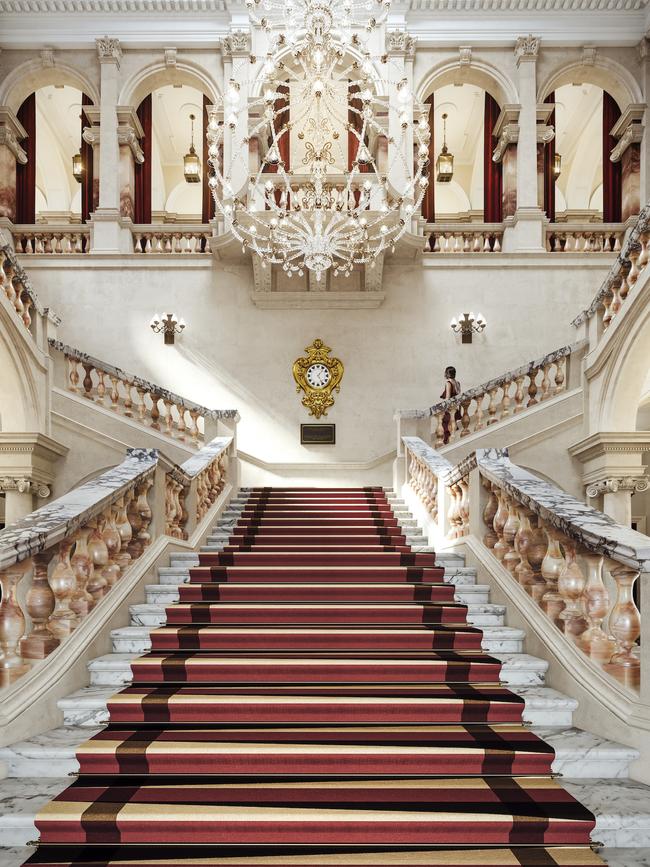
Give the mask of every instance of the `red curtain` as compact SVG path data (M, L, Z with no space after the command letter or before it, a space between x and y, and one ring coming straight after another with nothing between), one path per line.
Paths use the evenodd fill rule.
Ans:
M16 224L35 224L36 170L36 94L32 93L24 100L17 113L17 118L27 132L27 138L20 143L27 155L27 163L23 165L18 163L16 167Z
M280 113L276 116L275 124L276 134L280 133L285 125L289 123L290 116L289 105L289 97L290 89L287 83L286 85L279 85L277 89L280 93L286 94L286 97L276 100L275 105L275 111ZM284 168L287 173L290 169L290 133L288 130L279 138L279 153L280 159L284 164Z
M613 163L610 158L611 152L618 142L610 133L622 113L616 102L608 92L603 90L603 222L620 222L622 211L622 169L621 162Z
M553 168L556 151L556 141L555 137L545 145L544 156L544 175L543 180L544 210L548 219L552 222L555 222L556 213L555 210L555 178L553 172ZM555 127L555 108L548 119L548 125ZM555 103L555 95L552 91L545 99L545 103Z
M135 224L150 224L152 220L152 193L151 189L152 171L152 97L150 93L140 104L137 110L137 114L144 131L144 136L141 143L144 156L144 163L135 163L135 187L134 220Z
M426 221L430 223L435 221L435 158L434 125L434 95L433 93L427 98L426 103L430 106L429 121L430 136L428 148L428 178L429 182L424 195L422 203L422 214Z
M206 224L214 217L215 209L214 199L208 182L210 175L208 160L208 145L206 133L207 127L208 108L211 106L210 100L204 94L203 101L202 145L202 165L203 169L202 188L202 223Z
M360 134L363 125L362 118L357 112L361 111L363 107L362 101L356 96L360 91L359 85L350 85L348 97L349 102L348 121ZM359 145L359 139L352 130L348 130L348 171L351 171L353 163L357 156ZM360 173L374 172L372 164L365 163L358 166ZM366 145L368 144L366 137Z
M80 149L84 171L81 186L81 217L83 223L87 223L91 213L94 209L93 192L94 169L93 162L93 147L84 141L83 136L84 127L90 125L83 110L83 106L89 106L93 104L91 99L85 94L82 94L81 133L81 140Z
M502 164L494 161L492 157L494 147L493 130L500 113L500 107L494 98L486 90L484 106L484 221L488 223L500 223L503 218L503 199Z

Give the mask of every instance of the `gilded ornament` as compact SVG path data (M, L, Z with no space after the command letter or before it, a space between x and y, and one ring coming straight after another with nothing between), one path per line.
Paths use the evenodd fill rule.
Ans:
M309 410L309 414L317 418L327 414L327 410L334 405L333 391L339 392L344 370L343 363L337 358L329 358L331 348L325 345L321 339L315 339L311 345L305 348L306 356L299 358L294 362L292 370L297 392L303 391L302 405Z

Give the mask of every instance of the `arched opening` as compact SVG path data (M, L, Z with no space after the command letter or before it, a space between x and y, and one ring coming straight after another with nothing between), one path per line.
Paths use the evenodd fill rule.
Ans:
M647 535L650 528L650 489L634 493L632 497L632 527L638 531ZM636 431L650 431L650 371L649 369L638 407L636 419ZM642 459L646 477L650 479L650 452L644 452Z

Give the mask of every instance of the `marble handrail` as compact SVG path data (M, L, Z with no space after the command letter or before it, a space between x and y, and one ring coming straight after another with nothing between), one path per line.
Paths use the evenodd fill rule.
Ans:
M32 310L56 325L60 325L60 319L48 308L42 306L27 274L18 261L14 252L10 246L4 244L0 249L0 289L13 305L18 315L22 320L27 330L31 330L32 322Z
M154 539L163 536L185 540L219 498L228 481L230 452L234 437L217 437L180 467L150 449L129 449L124 462L0 531L0 686L8 686L30 670L35 661L43 659L60 646L140 558Z
M632 592L639 573L650 573L650 538L620 524L557 487L510 462L507 449L477 449L455 468L418 437L404 437L408 483L445 539L462 538L482 522L486 529L482 542L548 618L577 648L615 679L634 690L639 689L640 661L636 644L643 623ZM602 570L608 572L617 597L612 600ZM479 497L480 486L472 489L471 476L476 472L484 493Z
M396 410L395 419L432 419L431 427L436 448L465 437L560 394L566 390L568 377L567 362L573 354L584 348L585 343L581 342L557 349L543 357L463 392L455 397L440 402L424 410Z
M215 410L199 405L155 384L127 372L56 340L50 340L51 349L62 354L68 363L65 388L123 416L135 419L142 424L182 442L188 440L195 445L204 443L206 421L229 420L236 423L239 419L238 410ZM83 371L83 379L79 371L80 365Z
M504 227L503 223L437 223L426 224L424 231L426 241L424 252L452 254L487 253L497 253L501 252Z
M605 330L622 307L630 290L636 283L640 274L645 268L650 258L650 202L641 211L635 224L630 231L621 251L591 303L571 323L577 328L599 312L602 316L602 325Z

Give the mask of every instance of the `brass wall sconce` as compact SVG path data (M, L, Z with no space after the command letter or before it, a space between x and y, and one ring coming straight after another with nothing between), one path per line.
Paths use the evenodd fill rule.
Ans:
M85 169L83 162L81 151L76 154L72 156L72 172L74 177L77 182L81 184L83 182Z
M182 318L179 320L174 313L164 313L162 318L157 312L153 317L150 323L150 327L154 333L163 333L165 345L173 345L175 342L175 335L180 333L185 329L186 324Z
M472 338L474 333L481 333L485 328L487 323L480 311L475 318L473 311L469 313L464 313L458 320L454 317L451 321L450 326L455 333L461 333L461 343L472 343Z
M560 153L555 153L553 160L552 170L552 174L555 180L559 179L562 169L562 157Z

